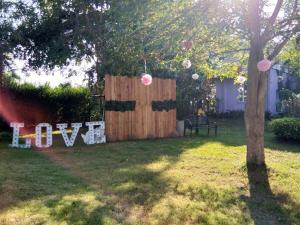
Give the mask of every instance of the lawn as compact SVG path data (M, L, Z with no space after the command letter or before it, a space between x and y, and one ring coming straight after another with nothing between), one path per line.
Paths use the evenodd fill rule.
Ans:
M0 224L164 224L288 224L300 224L300 144L278 143L270 132L266 132L266 142L267 176L262 176L263 184L253 183L252 174L248 172L245 162L246 151L243 126L237 121L223 122L218 137L207 137L203 134L197 137L114 143L88 147L80 144L70 149L62 148L60 140L54 149L46 152L39 152L28 150L13 150L6 147L7 143L0 143Z

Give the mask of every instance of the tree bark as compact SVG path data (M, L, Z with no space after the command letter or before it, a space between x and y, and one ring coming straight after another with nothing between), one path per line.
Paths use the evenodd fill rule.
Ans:
M265 113L265 98L267 86L267 74L258 71L257 66L258 62L263 59L263 49L259 42L252 41L251 45L249 62L248 63L248 82L247 101L245 113L246 138L247 142L247 164L253 164L260 165L265 164L264 143L264 135Z
M3 87L4 83L4 55L2 51L1 50L1 46L0 48L0 89Z
M258 62L264 58L263 50L269 39L268 40L269 33L274 24L276 19L283 4L283 0L278 0L273 13L268 22L265 31L261 34L261 25L262 7L260 6L261 0L248 0L248 22L251 40L250 43L250 54L248 64L248 91L246 108L245 113L246 138L247 140L247 164L253 164L260 165L265 164L264 143L265 110L265 98L267 87L267 82L268 78L266 73L259 72L257 66ZM290 38L296 33L300 26L296 26L274 50L267 59L272 60L279 53ZM295 2L295 8L292 14L293 16L297 5L297 0Z
M248 4L249 8L248 12L249 12L248 18L250 35L251 36L250 47L250 53L248 63L248 81L247 100L245 112L246 141L247 143L247 164L253 164L260 165L265 164L264 145L264 133L265 111L265 96L267 85L267 74L259 72L257 66L258 62L264 58L263 51L264 45L262 41L261 32L261 28L260 19L261 15L260 0L249 0Z

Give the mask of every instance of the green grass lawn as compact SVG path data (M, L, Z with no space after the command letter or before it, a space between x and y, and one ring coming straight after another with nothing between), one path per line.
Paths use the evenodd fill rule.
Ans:
M79 144L75 148L67 149L61 147L61 141L57 141L53 149L46 152L39 152L28 150L13 150L7 148L7 143L0 143L0 224L148 224L271 224L300 224L300 145L277 142L271 133L266 133L266 155L268 170L262 186L253 183L245 165L246 150L243 129L238 121L221 122L219 137L207 137L203 134L197 137L191 137L172 139L114 143L89 147Z

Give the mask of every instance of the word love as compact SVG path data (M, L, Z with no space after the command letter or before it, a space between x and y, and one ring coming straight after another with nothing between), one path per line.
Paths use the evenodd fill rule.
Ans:
M86 122L85 124L88 128L87 134L80 134L83 139L84 143L88 145L104 143L106 142L105 129L105 121L99 121L95 122ZM52 134L53 128L50 124L46 123L39 123L35 128L35 143L36 147L41 148L50 148L53 144L53 138ZM62 135L64 142L67 147L72 147L74 144L78 134L79 130L82 126L82 123L72 123L71 126L72 129L70 138L67 133L68 124L66 123L56 124L56 127ZM20 144L20 128L24 128L24 123L11 123L10 125L13 129L13 138L12 143L9 147L18 148L31 148L31 139L26 138L24 144ZM44 138L42 134L43 129L45 132L45 139L44 144L42 139Z

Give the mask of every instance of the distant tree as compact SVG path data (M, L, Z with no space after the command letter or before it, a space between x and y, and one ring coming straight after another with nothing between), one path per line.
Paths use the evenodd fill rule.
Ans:
M19 0L0 0L0 87L6 83L4 81L11 78L13 79L16 78L13 72L8 74L4 79L4 73L6 68L12 70L11 65L12 67L16 47L22 43L20 35L18 31L18 27L22 25L22 23L26 20L28 15L30 15L30 10L27 11L26 2Z
M12 20L10 12L12 9L14 4L12 2L6 1L0 1L0 87L3 86L4 82L4 73L5 65L7 65L8 55L10 53L12 53L13 47L12 45L11 47L10 39L14 29L12 24Z
M36 3L37 12L30 17L19 29L24 41L19 49L20 54L25 52L30 66L36 68L43 66L50 67L67 65L70 60L74 60L79 62L83 60L89 60L94 62L94 67L86 72L91 78L96 72L99 83L103 81L105 73L128 75L134 75L143 71L144 65L144 41L145 29L144 23L149 14L154 10L154 3L157 1L139 0L128 0L124 1L108 0L99 0L86 1L78 0L68 1L52 0L48 1L42 0Z
M281 53L279 54L278 58L278 62L282 64L284 68L288 69L290 73L296 76L300 77L300 33L299 36L294 38L289 42L287 44L283 49Z

